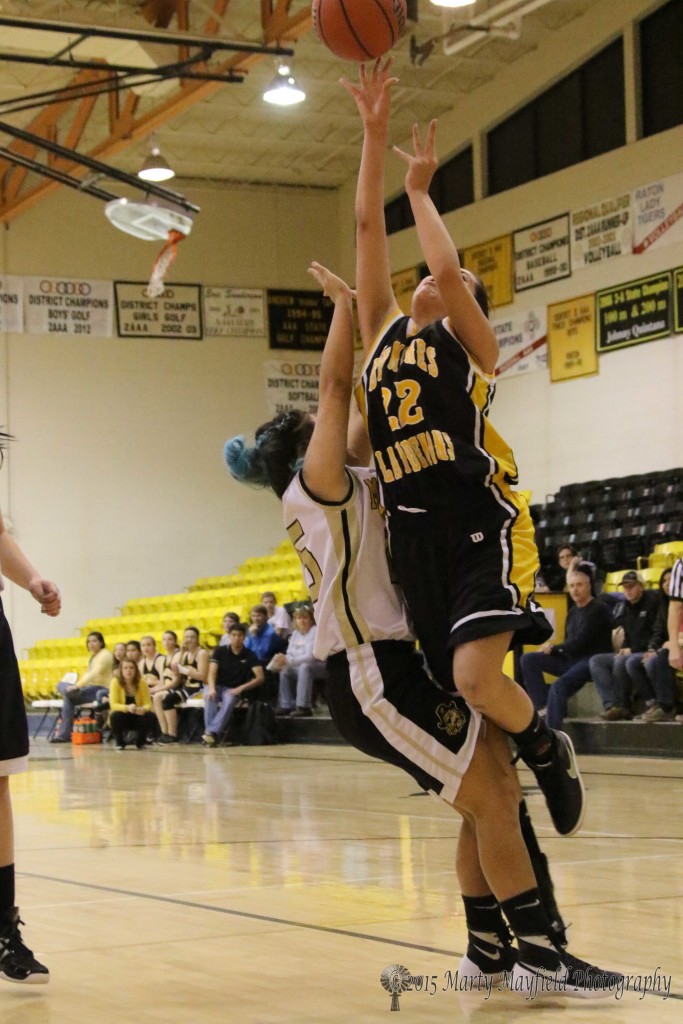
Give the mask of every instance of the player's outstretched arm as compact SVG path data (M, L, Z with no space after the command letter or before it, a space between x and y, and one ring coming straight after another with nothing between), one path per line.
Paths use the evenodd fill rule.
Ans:
M408 164L405 183L423 254L446 308L448 319L456 335L468 352L485 372L493 373L499 354L498 343L490 323L465 282L456 248L428 192L434 174L438 166L435 144L436 124L434 119L430 124L423 146L417 125L413 126L413 155L393 146L394 152Z
M4 522L0 512L0 567L4 576L16 584L29 591L34 598L41 606L41 611L50 616L57 616L61 609L61 597L57 586L52 582L43 578L27 559L16 542L6 530Z
M334 312L321 363L319 391L319 405L314 430L304 459L303 476L306 485L316 497L325 501L342 502L349 492L349 480L345 471L349 412L353 384L354 338L352 309L353 293L345 281L314 261L309 270L335 305Z
M357 250L356 280L358 296L358 314L363 347L366 354L373 345L382 325L390 314L398 308L392 289L384 210L385 158L388 140L388 128L390 113L390 89L398 80L390 76L391 59L384 62L377 60L370 73L361 63L359 84L353 84L342 78L341 83L354 98L363 122L364 136L356 196Z

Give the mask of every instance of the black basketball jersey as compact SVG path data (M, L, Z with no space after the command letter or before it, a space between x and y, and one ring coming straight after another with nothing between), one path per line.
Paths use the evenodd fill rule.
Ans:
M449 328L447 320L436 321L412 336L407 333L412 321L398 311L378 334L378 340L363 369L357 391L358 402L366 420L385 505L390 513L398 508L427 510L452 504L455 490L468 482L484 484L517 483L517 470L511 449L488 422L487 414L495 392L494 376L483 373Z

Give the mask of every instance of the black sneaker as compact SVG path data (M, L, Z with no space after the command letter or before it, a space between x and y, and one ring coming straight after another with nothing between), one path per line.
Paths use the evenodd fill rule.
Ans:
M31 950L26 947L20 935L19 926L24 923L19 917L19 911L15 908L11 922L0 926L0 978L6 981L22 984L47 984L49 980L49 972L47 968L36 960Z
M563 950L559 950L560 966L556 968L528 964L520 953L518 961L513 968L510 984L511 990L528 999L532 999L539 995L562 996L569 998L605 998L623 991L624 977L621 973L604 970L581 960Z
M470 979L472 988L479 988L502 981L513 969L517 961L518 952L512 944L512 937L507 928L505 933L501 935L495 932L468 931L468 943L467 950L458 968L459 977Z
M570 737L562 731L553 730L553 747L546 763L530 763L525 761L534 774L539 786L543 793L556 831L562 836L571 836L577 832L582 823L585 807L585 790L576 759L574 748Z

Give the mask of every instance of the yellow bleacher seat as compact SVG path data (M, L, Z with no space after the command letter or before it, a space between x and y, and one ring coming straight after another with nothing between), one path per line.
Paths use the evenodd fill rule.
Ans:
M119 615L93 618L87 621L77 636L37 641L22 660L20 669L25 694L32 699L47 698L54 695L57 682L69 671L84 672L89 658L85 642L87 635L94 630L102 633L110 650L117 643L139 638L148 632L160 644L163 632L172 628L181 638L184 629L190 625L197 626L209 647L221 631L221 623L226 610L236 610L246 621L251 607L260 602L263 591L274 590L280 604L302 600L307 596L303 582L299 560L288 539L284 539L271 553L246 559L234 573L198 578L186 592L130 599L122 607Z
M638 570L640 574L643 578L648 588L659 588L659 581L663 571L663 568L648 566Z

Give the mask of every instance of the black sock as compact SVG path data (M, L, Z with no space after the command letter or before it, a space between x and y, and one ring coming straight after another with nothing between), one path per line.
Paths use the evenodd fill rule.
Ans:
M528 963L533 966L555 971L561 964L558 948L553 937L551 925L540 898L539 890L534 888L501 902L501 906L517 939L520 953L520 961Z
M13 864L0 867L0 922L7 922L13 915L15 903L15 866Z
M482 897L462 896L463 900L468 931L472 932L493 933L500 938L507 937L508 930L499 905L494 895L489 894Z
M553 731L549 729L544 720L539 717L538 712L534 709L532 718L528 726L519 733L507 732L518 747L521 758L529 767L542 767L550 763L552 753L554 749L554 736Z
M550 874L547 856L540 849L524 798L519 805L519 817L522 835L530 858L542 904L550 920L555 937L562 945L566 944L565 925L556 902L554 892L554 885Z

